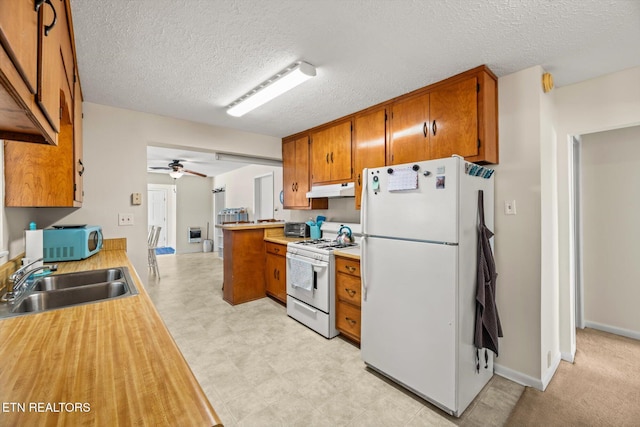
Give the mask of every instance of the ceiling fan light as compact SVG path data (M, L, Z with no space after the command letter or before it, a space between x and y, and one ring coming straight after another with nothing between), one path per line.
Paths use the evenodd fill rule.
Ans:
M169 173L170 176L175 179L181 178L183 176L183 172L179 171L173 171Z
M269 79L239 98L228 106L227 113L232 116L239 117L290 90L307 80L316 75L316 71L315 67L305 62L296 62Z

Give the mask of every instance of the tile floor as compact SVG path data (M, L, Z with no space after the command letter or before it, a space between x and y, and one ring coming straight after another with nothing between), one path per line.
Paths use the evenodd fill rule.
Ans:
M149 278L148 292L198 380L225 426L478 426L502 426L521 394L523 387L496 375L458 420L367 369L360 358L358 348L340 337L328 340L288 317L283 306L269 298L233 306L222 300L222 261L214 252L157 256L162 279Z

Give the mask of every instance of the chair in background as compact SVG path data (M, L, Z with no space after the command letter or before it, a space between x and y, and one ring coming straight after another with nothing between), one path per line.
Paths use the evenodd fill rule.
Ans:
M160 278L159 268L158 267L156 255L157 243L159 238L160 232L162 227L158 226L151 226L148 237L148 264L149 268L153 274Z

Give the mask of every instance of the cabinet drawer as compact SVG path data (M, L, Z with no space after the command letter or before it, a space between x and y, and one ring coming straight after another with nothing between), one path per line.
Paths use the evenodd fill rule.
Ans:
M336 328L349 337L359 342L361 333L361 314L360 309L349 304L337 300L336 307Z
M360 277L360 263L358 260L354 260L345 258L336 257L336 273L343 273L351 275Z
M361 303L361 278L339 273L336 279L336 294L339 300L345 301L357 306L360 307Z
M270 242L265 242L266 244L266 251L273 254L277 255L286 256L286 245L278 244Z

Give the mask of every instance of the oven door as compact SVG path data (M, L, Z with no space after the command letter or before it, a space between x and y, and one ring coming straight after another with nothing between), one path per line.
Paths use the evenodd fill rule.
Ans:
M294 254L286 253L287 263L287 294L297 299L310 305L315 308L329 314L330 300L330 264L325 261L321 261ZM313 286L311 290L307 290L293 285L290 279L291 261L293 259L312 265L313 282Z

